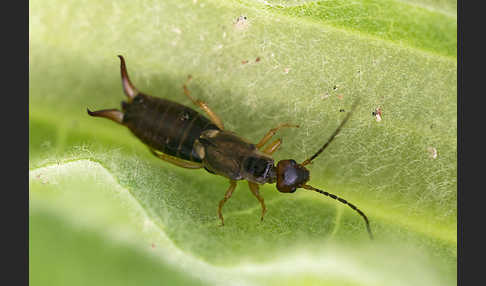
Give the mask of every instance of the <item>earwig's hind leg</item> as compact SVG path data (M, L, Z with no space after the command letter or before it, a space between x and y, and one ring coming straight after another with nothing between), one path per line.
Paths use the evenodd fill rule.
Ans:
M263 150L263 152L269 155L271 155L276 151L277 151L279 147L280 147L282 143L282 139L278 139L272 143Z
M229 198L231 198L232 195L234 190L235 190L237 183L236 181L230 180L230 185L225 194L224 198L219 202L218 211L218 215L221 220L221 226L224 226L224 219L222 213L222 208L223 206Z
M123 118L124 114L120 111L116 109L110 109L95 111L91 111L88 109L87 108L87 112L90 116L99 117L103 117L114 121L120 124L123 124Z
M206 103L200 100L194 99L190 94L190 92L187 87L188 82L193 78L189 75L187 80L185 84L183 85L184 93L195 105L200 107L209 117L212 122L219 128L224 131L224 126L221 119L212 111Z
M265 136L256 144L256 147L259 149L265 145L276 133L279 129L286 127L294 127L298 128L300 126L298 125L294 125L286 123L283 123L276 127L269 130Z
M199 163L182 160L163 153L158 153L154 150L150 148L151 153L157 157L163 160L173 164L180 167L191 169L197 169L202 168L202 165Z
M260 203L262 208L261 221L263 221L265 213L266 213L266 207L264 202L264 198L260 196L258 184L250 182L248 182L249 187L254 196L257 198Z

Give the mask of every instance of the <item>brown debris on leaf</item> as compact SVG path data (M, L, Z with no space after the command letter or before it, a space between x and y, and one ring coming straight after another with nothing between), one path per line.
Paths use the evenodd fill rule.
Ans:
M379 122L382 120L382 111L380 107L379 107L375 109L376 110L372 112L372 115L375 116L376 121Z

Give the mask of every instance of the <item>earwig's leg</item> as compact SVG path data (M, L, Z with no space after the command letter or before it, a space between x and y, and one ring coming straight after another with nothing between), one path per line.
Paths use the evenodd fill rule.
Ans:
M190 94L190 92L187 87L188 82L193 78L189 75L187 80L185 84L183 85L184 93L195 105L200 107L209 117L212 122L219 128L224 131L224 126L221 119L212 111L206 103L200 100L197 100L193 98Z
M230 185L225 194L224 198L219 202L218 211L218 215L221 220L221 226L224 226L224 219L222 213L222 208L225 203L232 195L234 190L235 190L237 183L236 181L230 180Z
M271 155L276 151L277 151L279 147L280 147L282 143L282 139L278 139L272 143L263 150L263 152L269 155Z
M259 149L265 145L275 134L279 129L286 127L294 127L298 128L300 126L298 125L292 125L287 123L283 123L276 127L269 130L265 136L256 144L256 147Z
M257 198L261 205L262 209L261 221L263 221L265 213L266 213L266 207L264 202L264 198L260 196L258 184L250 182L248 182L249 187L251 191L256 198Z
M155 155L156 157L180 167L191 169L197 169L202 168L202 165L199 163L182 160L163 153L158 153L154 150L150 148L151 153Z
M103 117L114 121L120 124L123 124L123 118L124 114L120 111L116 109L110 109L95 111L90 111L88 108L87 111L90 116L99 117Z

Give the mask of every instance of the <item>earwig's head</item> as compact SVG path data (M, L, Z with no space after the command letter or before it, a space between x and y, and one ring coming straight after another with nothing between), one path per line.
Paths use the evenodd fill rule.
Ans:
M291 160L283 160L279 161L276 167L277 171L277 181L276 186L279 191L285 193L292 193L296 191L296 189L304 185L310 179L309 172L303 165L299 164L294 160L290 159Z

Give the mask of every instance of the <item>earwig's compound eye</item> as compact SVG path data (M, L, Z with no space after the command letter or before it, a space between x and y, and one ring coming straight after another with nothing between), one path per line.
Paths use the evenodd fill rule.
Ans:
M278 162L277 167L277 189L281 192L288 193L292 193L296 191L296 189L305 184L309 179L309 172L306 168L299 164L297 164L295 160L283 160Z

